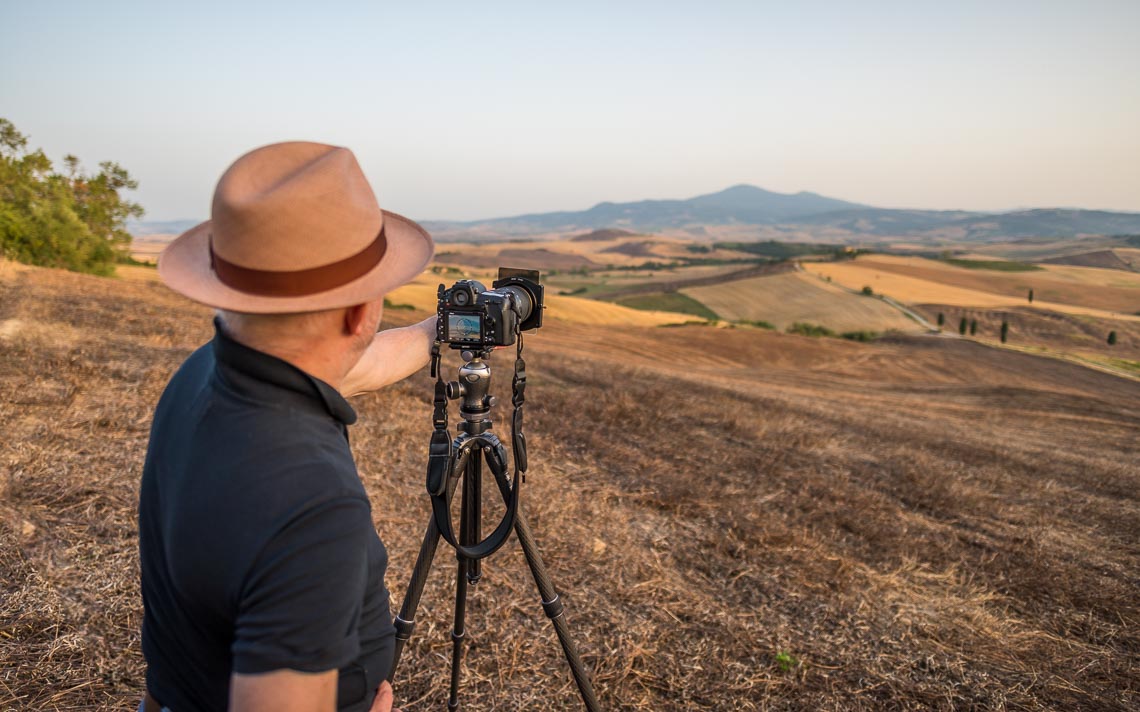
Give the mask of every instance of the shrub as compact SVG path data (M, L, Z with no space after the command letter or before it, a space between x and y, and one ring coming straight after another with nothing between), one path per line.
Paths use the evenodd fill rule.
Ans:
M880 335L876 332L864 330L844 332L839 336L844 339L861 342L870 342L876 340Z
M1117 341L1117 336L1115 330L1109 332L1107 339L1107 345L1111 346L1115 345Z
M861 291L862 295L867 296L873 296L874 293L872 287L864 285Z
M774 330L776 327L769 322L761 320L737 320L736 324L769 330Z
M824 326L805 322L795 322L786 329L787 333L796 334L812 337L828 337L835 336L835 332Z

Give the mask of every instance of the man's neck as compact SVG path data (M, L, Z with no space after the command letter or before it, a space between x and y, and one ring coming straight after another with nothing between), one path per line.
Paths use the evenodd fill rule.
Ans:
M348 369L346 365L346 356L334 341L318 341L301 344L279 339L259 339L252 335L235 332L232 328L226 327L226 335L245 346L270 355L285 361L308 374L319 379L339 391Z

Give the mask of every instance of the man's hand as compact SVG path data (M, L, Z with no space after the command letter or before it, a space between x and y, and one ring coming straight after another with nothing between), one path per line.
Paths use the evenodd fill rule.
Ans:
M387 330L377 333L371 344L357 363L345 377L340 387L342 395L349 396L374 391L411 375L428 363L432 344L436 336L436 317L432 316L417 324L411 326Z
M394 699L392 687L387 681L383 681L380 686L376 697L368 712L401 712L397 709L393 710L393 703Z

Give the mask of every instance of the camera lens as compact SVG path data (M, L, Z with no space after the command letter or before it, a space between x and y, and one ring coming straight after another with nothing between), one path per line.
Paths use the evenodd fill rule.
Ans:
M513 295L519 312L520 319L525 320L530 316L534 306L534 301L529 291L520 286L512 285L506 285L499 290Z

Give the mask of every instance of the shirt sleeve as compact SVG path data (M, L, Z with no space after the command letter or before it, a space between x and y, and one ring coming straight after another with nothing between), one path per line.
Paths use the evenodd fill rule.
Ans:
M367 501L348 497L317 505L295 518L271 539L259 555L240 594L232 647L234 673L258 673L281 669L315 672L341 668L358 657L360 650L358 631L368 571L368 542L374 531Z

